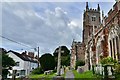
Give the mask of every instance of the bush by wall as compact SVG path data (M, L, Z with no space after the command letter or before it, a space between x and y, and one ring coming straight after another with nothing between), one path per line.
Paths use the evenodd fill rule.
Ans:
M41 67L34 69L32 72L32 74L42 74L43 72L42 68Z
M85 61L79 60L80 61L76 61L76 65L75 69L77 69L78 66L84 66L85 65Z

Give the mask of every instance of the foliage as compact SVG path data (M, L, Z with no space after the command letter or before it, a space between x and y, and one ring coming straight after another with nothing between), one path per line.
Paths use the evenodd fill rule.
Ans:
M61 53L61 56L66 56L70 54L70 50L67 50L69 49L65 46L61 46L61 51L63 51L63 53ZM53 57L58 57L58 53L59 47L57 48L56 49L53 54L55 56Z
M42 68L41 67L34 69L32 72L32 74L42 74L43 72Z
M57 71L57 69L54 69L53 72L56 73Z
M80 73L77 72L76 70L73 70L73 73L75 78L75 80L79 80L80 78L85 78L85 80L88 78L91 78L92 79L92 78L96 78L96 76L93 75L92 73L92 71L87 71L80 74ZM79 79L78 79L79 78ZM83 79L84 80L84 79ZM98 79L97 79L98 80Z
M108 73L107 66L104 66L104 69L105 79L109 78L108 77Z
M2 72L2 76L3 78L7 78L7 74L9 73L8 69L3 69Z
M0 74L2 74L2 69L1 71L2 67L2 55L0 51Z
M70 66L70 55L66 55L68 56L61 56L61 65L66 66ZM57 65L58 59L59 58L55 57L56 67Z
M66 55L68 56L63 56L61 60L61 64L65 66L69 66L70 64L70 55Z
M40 57L39 62L40 60L41 67L43 70L44 71L50 70L54 70L55 66L55 59L54 58L51 54L47 53L49 54L44 54Z
M69 49L65 46L61 46L61 51L63 51L63 53L61 53L61 65L65 66L69 66L70 64L70 50L67 50ZM57 48L56 49L53 54L55 58L56 65L57 67L58 57L58 53L59 47Z
M50 80L57 75L54 73L51 74L46 75L44 74L32 74L28 76L31 78L33 79L31 80L35 79L33 80L37 80L41 78L42 79L46 80Z
M6 50L2 48L2 51L1 49L0 54L2 54L2 68L3 66L2 73L2 77L5 78L6 78L6 77L9 72L8 73L8 68L12 67L10 66L15 66L15 62L12 58L7 55L7 51ZM9 61L9 62L8 63L8 61Z
M11 66L15 66L15 61L10 57L6 54L2 54L2 67L6 68ZM8 61L9 61L9 62L8 63Z
M76 61L76 65L75 69L77 69L78 66L84 66L85 64L85 62L81 60L77 60L79 61Z
M117 73L115 77L116 79L114 80L120 80L120 73L118 75Z
M106 57L104 58L99 62L102 64L113 64L118 62L111 57Z
M119 74L120 74L120 64L117 64L115 70L116 73Z

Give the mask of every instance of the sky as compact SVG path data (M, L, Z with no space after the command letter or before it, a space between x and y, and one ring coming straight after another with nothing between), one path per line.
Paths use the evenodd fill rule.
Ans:
M85 9L86 5L86 2L3 2L1 3L2 5L2 18L0 17L2 20L2 31L1 35L7 38L20 43L21 44L18 44L16 43L3 38L1 38L2 40L2 45L0 45L0 47L4 48L8 50L21 51L27 50L28 51L34 51L33 48L40 47L40 54L49 53L53 53L55 49L59 46L66 45L70 50L73 39L74 39L77 41L82 41L82 37L83 21L83 13ZM97 4L99 3L100 5L101 11L103 10L106 16L107 14L107 13L112 7L115 2L114 0L112 1L114 2L88 2L90 8L97 8Z

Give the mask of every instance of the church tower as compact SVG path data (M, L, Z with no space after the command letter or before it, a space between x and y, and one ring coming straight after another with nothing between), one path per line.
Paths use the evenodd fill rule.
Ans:
M89 36L93 33L93 29L94 29L94 31L98 28L101 23L100 14L100 7L98 3L97 9L95 9L89 8L88 2L86 2L86 9L84 10L83 19L83 43L86 45L88 41L88 36ZM93 27L94 27L95 28L93 28Z

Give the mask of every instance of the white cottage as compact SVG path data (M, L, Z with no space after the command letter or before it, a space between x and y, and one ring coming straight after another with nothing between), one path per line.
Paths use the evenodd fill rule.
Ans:
M34 58L34 54L32 58L31 55L28 54L28 56L25 52L22 54L20 54L11 50L9 51L8 51L7 55L8 53L9 57L14 58L12 59L16 62L16 66L12 67L12 70L9 70L10 73L9 74L7 77L10 78L12 78L12 75L10 75L14 72L12 71L15 70L17 71L16 74L17 79L19 77L23 77L30 74L30 72L34 69L38 67L38 63L37 59Z

